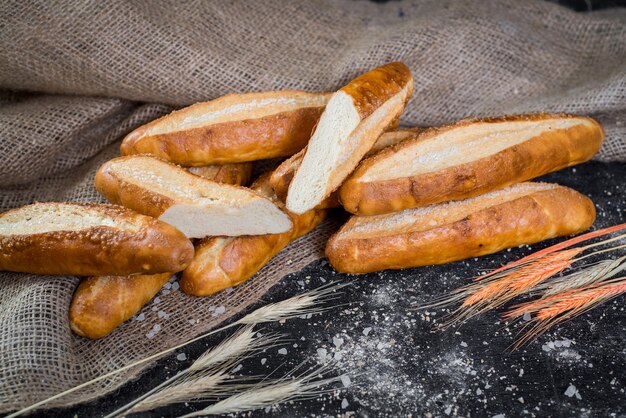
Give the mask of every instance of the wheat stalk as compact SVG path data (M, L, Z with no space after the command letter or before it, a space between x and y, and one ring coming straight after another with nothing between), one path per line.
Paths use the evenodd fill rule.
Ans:
M216 366L226 364L226 368L230 367L234 361L241 359L249 352L256 352L274 346L279 339L279 335L267 335L256 337L253 324L243 327L234 334L216 346L207 350L186 369L176 375L169 378L151 390L104 417L109 418L120 415L124 411L132 407L128 412L145 411L147 405L156 405L147 409L151 409L160 406L155 399L162 395L164 404L174 403L178 396L182 396L180 403L186 401L185 392L190 395L194 393L185 389L189 385L196 387L211 387L212 379L221 381L225 377L223 371L215 370ZM191 374L197 374L204 371L208 372L200 376L187 377ZM170 386L180 379L184 381L175 387ZM196 379L200 379L196 384L192 384L189 379Z
M554 326L578 316L626 292L626 276L604 282L590 285L580 288L570 290L547 297L519 305L504 315L504 319L512 319L527 314L536 315L531 319L534 323L531 329L514 344L512 348L515 349L543 334Z
M262 307L251 313L240 320L211 331L202 334L185 342L112 371L42 400L9 415L4 418L13 418L38 408L50 402L87 387L93 384L110 378L120 373L173 352L190 344L238 325L245 324L253 324L255 316L259 321L258 323L290 319L304 314L314 314L322 312L328 309L317 305L333 300L338 290L350 284L350 282L339 284L331 283L293 297L284 301ZM271 306L277 307L273 310Z
M319 313L327 309L320 309L319 304L325 302L335 299L340 293L337 290L351 284L348 282L343 284L330 284L283 301L266 305L243 317L236 323L243 324L256 324L268 322L273 322L302 316L303 315Z
M218 386L233 376L228 374L225 368L213 373L202 373L198 375L188 376L173 384L165 387L157 391L146 397L127 410L125 414L147 411L172 404L192 401L198 399L207 399L211 398L215 399L228 393L227 389Z
M537 290L542 290L542 297L550 296L570 290L583 287L609 279L626 269L626 256L614 260L610 259L601 261L591 266L576 272L550 281L537 288Z
M461 292L436 303L440 305L447 305L463 298L461 306L444 318L445 322L437 327L443 329L464 322L473 317L487 311L501 306L517 296L527 292L539 284L570 266L573 262L573 258L583 250L579 248L574 248L551 253L541 258L536 259L509 272L494 276L488 279L473 283L463 288Z
M531 261L557 251L563 250L572 246L595 238L626 229L626 222L618 225L587 233L570 239L535 252L527 256L513 262L507 264L484 275L475 277L476 280L482 280L505 271L525 264ZM619 239L624 238L626 235L620 235L619 237L608 240L609 241L613 241ZM604 241L596 245L600 245L604 243ZM586 247L591 249L591 246Z
M198 411L183 415L178 418L187 418L208 415L215 415L248 411L254 410L276 405L282 403L295 399L303 399L309 396L318 395L325 392L319 388L338 381L341 377L321 378L317 378L324 374L329 366L325 365L318 368L302 376L294 377L287 375L286 377L270 383L264 382L250 389L229 397Z

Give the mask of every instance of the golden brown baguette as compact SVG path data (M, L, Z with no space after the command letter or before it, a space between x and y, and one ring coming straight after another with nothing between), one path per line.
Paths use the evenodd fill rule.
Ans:
M253 163L248 162L246 163L237 163L218 165L211 165L199 167L191 167L187 168L188 171L195 175L220 183L242 186L244 186L248 184L252 175Z
M99 339L109 334L120 325L130 318L158 293L165 283L173 276L171 272L152 275L117 276L105 276L89 277L82 280L74 292L69 311L70 328L78 335L93 339Z
M590 118L565 115L536 114L532 115L465 120L449 126L426 130L415 138L405 141L364 160L339 189L339 199L346 210L359 215L375 215L452 200L459 200L475 196L589 160L599 149L605 136L601 125Z
M299 237L309 232L322 222L325 216L325 210L315 209L301 215L289 214L295 227L287 233L255 236L231 237L211 237L203 239L196 244L196 254L193 261L184 272L180 284L183 291L189 294L199 296L206 296L239 284L250 278L257 272L289 243ZM282 205L275 196L269 182L269 173L257 180L253 186L254 190L273 199L277 204Z
M151 156L139 156L118 157L109 161L102 166L96 174L95 183L96 189L110 201L125 206L145 215L156 217L174 226L191 238L202 238L206 236L222 236L255 235L271 233L282 233L290 230L292 225L290 218L270 200L249 189L241 187L214 182L192 174L180 167Z
M595 208L590 199L571 189L559 185L544 183L522 183L473 198L383 215L369 216L353 216L329 241L326 248L326 254L332 266L339 272L359 274L387 269L394 269L446 263L496 252L503 249L537 242L559 236L573 234L589 228L595 220Z
M109 334L120 325L134 315L150 300L156 295L173 274L171 273L163 273L154 275L116 276L92 276L81 281L74 294L70 307L69 317L72 330L78 335L93 339L101 338ZM237 164L215 165L200 167L192 167L188 169L191 173L217 182L240 185L248 182L252 171L252 163L239 163Z
M332 95L308 144L300 166L295 173L287 194L286 205L291 212L299 214L318 206L322 201L338 188L393 120L401 114L413 90L413 79L409 68L402 63L394 62L368 72L355 79Z
M165 223L122 207L110 205L67 203L36 203L20 208L11 210L0 215L0 270L56 275L125 275L129 274L175 272L183 270L193 258L193 245L180 231Z
M273 172L270 179L270 183L279 199L284 202L286 200L288 189L294 175L301 163L306 149L302 150L280 164ZM410 128L385 133L380 136L365 156L366 157L370 156L378 152L387 147L408 139L413 138L420 132L421 128ZM337 196L333 193L317 207L320 208L326 208L337 207L339 203Z
M278 91L241 94L232 94L207 102L195 104L158 119L131 132L123 141L121 148L122 155L139 154L151 154L182 165L195 166L253 161L291 155L303 148L309 140L312 131L330 97L328 93L310 93L299 91Z

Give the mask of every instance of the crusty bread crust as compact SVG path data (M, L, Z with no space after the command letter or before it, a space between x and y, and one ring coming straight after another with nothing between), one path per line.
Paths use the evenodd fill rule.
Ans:
M184 272L180 284L183 291L189 294L197 296L207 296L228 288L238 285L251 277L256 273L287 245L292 241L310 231L322 222L327 212L319 209L315 209L300 215L296 215L288 212L294 226L292 230L285 233L254 236L230 237L210 237L200 240L196 245L196 253L193 261ZM276 197L269 183L269 173L258 179L252 187L258 192L269 197L284 210L284 206Z
M66 230L16 235L0 235L0 270L53 275L125 275L142 273L146 274L182 271L193 258L193 247L190 241L179 231L168 224L119 206L90 204L70 204L78 210L99 214L137 226L135 231L124 230L118 227L105 225L75 230ZM3 213L0 217L16 211L27 210L28 206ZM55 203L42 203L34 205L47 205L53 208Z
M185 118L187 113L201 106L207 106L207 103L200 103L187 108L179 110L136 129L123 140L121 147L121 155L142 154L151 154L172 162L187 166L202 166L212 164L219 164L245 162L291 155L303 148L309 139L314 128L325 106L295 107L291 110L256 118L249 118L219 123L208 123L202 126L162 133L150 134L152 128L159 125L172 125ZM233 96L240 96L243 104L253 99L260 100L263 96L274 97L278 100L296 95L317 95L324 106L330 95L325 93L308 93L292 91L257 93L239 95L231 95L216 100L228 99L232 101Z
M121 324L130 318L137 312L151 299L156 295L173 274L171 273L160 273L162 274L125 276L105 276L89 277L82 280L74 292L69 311L70 328L78 335L92 339L97 339L107 336Z
M410 210L400 213L370 217L352 217L329 241L326 248L326 254L332 266L339 272L359 274L387 269L396 269L446 263L496 252L508 248L584 231L594 223L596 211L591 200L572 189L556 185L550 189L539 191L474 212L469 207L465 217L459 220L412 232L391 227L383 234L360 234L356 237L349 231L357 220L362 224L369 222L388 222L395 217L408 214ZM430 219L445 215L445 205L428 206ZM506 193L506 189L498 193Z
M360 164L339 190L339 200L347 211L363 216L387 213L441 202L469 198L516 183L532 179L551 172L589 160L600 149L604 136L602 126L592 119L568 115L528 115L466 120L444 127L428 129L413 139L405 141L364 160ZM452 130L470 128L476 124L505 122L521 120L540 121L553 118L566 119L578 118L592 123L578 125L565 129L548 130L531 139L483 158L440 170L411 176L384 180L364 179L381 160L391 159L417 143L431 140L442 134Z
M247 162L245 163L236 163L220 165L213 165L197 167L189 167L188 171L195 175L220 183L242 186L246 186L249 182L252 175L253 166L253 162Z
M369 71L361 75L354 79L348 84L339 90L345 92L353 98L354 104L362 120L368 117L388 100L402 90L407 83L412 83L412 77L410 69L403 62L392 62ZM398 117L393 120L397 121Z

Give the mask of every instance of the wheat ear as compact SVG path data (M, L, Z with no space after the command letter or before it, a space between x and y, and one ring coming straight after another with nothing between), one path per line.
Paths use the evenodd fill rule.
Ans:
M225 364L225 368L231 367L232 363L243 358L247 353L259 351L274 346L279 339L280 335L267 335L256 337L252 324L242 328L230 337L206 351L186 369L166 380L151 390L104 417L109 418L120 415L123 411L136 412L159 407L157 397L162 396L164 404L174 403L180 397L185 401L185 394L190 394L194 391L185 389L189 387L195 388L208 387L213 383L216 385L227 377L221 369L216 371L216 367ZM189 375L204 371L209 371L201 376L194 376L189 379ZM170 386L179 379L183 380L179 387ZM193 379L200 379L193 384ZM145 408L148 404L154 406Z
M626 276L604 282L594 284L580 288L567 291L519 305L504 315L505 319L511 319L526 314L536 314L531 320L534 324L528 332L514 343L512 349L514 350L538 337L554 326L584 313L626 292Z
M329 366L325 365L315 369L299 377L287 376L271 383L263 382L250 389L224 399L201 410L180 416L179 418L187 418L208 415L215 415L248 411L276 405L294 399L302 399L328 392L319 388L339 381L341 377L321 378L328 370Z

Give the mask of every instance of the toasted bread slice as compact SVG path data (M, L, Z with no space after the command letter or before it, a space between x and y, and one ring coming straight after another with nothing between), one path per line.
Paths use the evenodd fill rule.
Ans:
M213 237L202 239L196 243L196 252L193 261L184 272L180 282L182 291L197 296L206 296L240 284L254 275L289 243L312 230L324 220L326 210L315 209L300 215L288 213L292 220L294 226L290 231L280 234L273 234L254 236L230 237ZM269 173L260 177L252 186L255 191L273 200L279 207L284 208L283 204L277 199L269 183Z
M314 127L330 97L328 93L310 93L299 91L277 91L240 94L232 94L207 102L199 103L177 111L138 128L126 136L121 146L121 155L142 154L151 154L172 162L187 166L201 166L205 165L244 162L277 157L289 156L300 150L307 144Z
M347 211L360 215L375 215L452 200L465 199L589 160L599 149L605 135L600 124L590 118L566 115L535 114L523 116L513 116L476 120L465 120L449 126L426 130L413 139L405 141L364 160L339 189L339 199Z
M248 162L246 163L237 163L218 165L212 165L197 167L189 167L188 171L195 175L220 183L244 186L248 184L252 175L253 167L253 162Z
M180 167L150 156L129 156L116 158L104 164L96 174L95 184L98 191L113 203L120 204L144 214L158 218L176 227L189 237L255 235L288 232L292 226L291 219L270 200L247 188L218 183L192 174Z
M326 253L332 266L338 271L348 273L363 273L386 269L395 269L445 263L492 253L503 249L537 242L554 237L576 233L589 228L595 220L595 208L590 199L571 189L554 184L542 183L520 183L510 187L465 200L439 204L382 215L370 216L354 216L328 241Z
M179 231L168 224L119 206L70 203L37 203L0 214L0 270L56 275L123 275L145 273L177 272L185 268L193 258L193 247L190 241Z
M302 162L295 174L289 188L286 204L290 211L299 214L318 206L322 201L338 188L393 120L400 115L413 91L413 81L411 73L407 66L398 62L394 62L380 67L360 76L332 95L307 146Z

